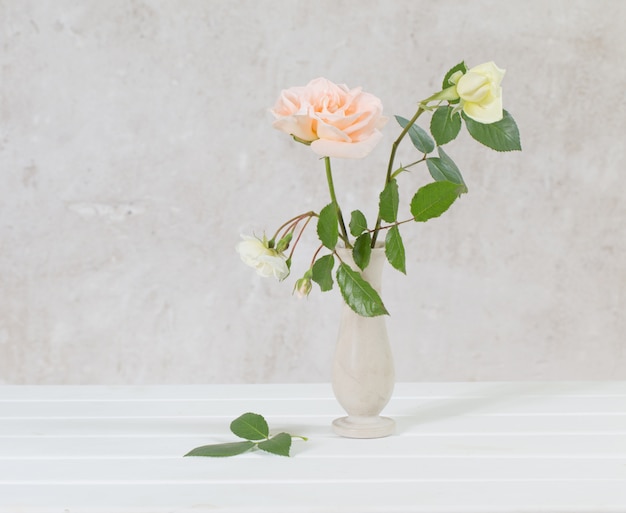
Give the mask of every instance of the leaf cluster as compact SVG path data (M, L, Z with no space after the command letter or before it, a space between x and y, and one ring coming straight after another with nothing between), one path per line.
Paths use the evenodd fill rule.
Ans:
M399 226L408 221L424 222L442 215L468 189L458 166L442 147L457 138L464 124L472 138L484 145L499 152L521 150L519 131L511 115L504 110L502 120L489 124L482 124L470 118L463 113L458 99L448 101L447 105L428 105L429 99L421 103L419 109L411 120L398 116L394 117L403 130L393 145L385 186L379 196L378 218L374 229L369 229L365 214L355 209L351 214L349 225L350 235L355 238L352 247L352 256L358 270L354 270L346 263L340 260L335 273L335 278L345 301L358 315L369 316L383 315L388 313L378 293L363 278L360 272L367 268L379 232L385 230L385 255L391 266L406 275L406 257ZM314 259L311 269L311 279L319 285L321 291L331 290L334 284L333 273L338 255L335 249L340 237L348 243L339 206L334 202L321 209L316 230L323 247L332 252ZM397 177L410 167L424 161L433 181L418 189L410 202L411 219L398 220L400 203ZM411 164L393 169L395 151L405 134L422 157ZM454 86L454 76L468 71L465 63L461 62L448 71L443 79L442 90ZM416 124L419 115L428 111L432 113L428 131ZM344 237L339 232L339 226L343 229Z
M245 440L243 441L208 445L197 447L183 456L222 457L234 456L257 448L266 452L286 457L290 456L291 441L294 436L284 432L270 436L268 424L262 415L248 412L242 415L231 422L230 427L232 433ZM305 440L305 437L296 437Z

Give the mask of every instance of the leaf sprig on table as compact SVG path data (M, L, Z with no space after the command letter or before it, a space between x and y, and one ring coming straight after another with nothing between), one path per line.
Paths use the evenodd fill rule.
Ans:
M227 457L242 454L254 449L259 449L272 454L289 457L292 438L299 438L306 442L307 438L282 432L270 437L269 427L264 417L259 414L248 412L233 420L230 425L231 432L245 441L214 444L197 447L184 456L219 457Z

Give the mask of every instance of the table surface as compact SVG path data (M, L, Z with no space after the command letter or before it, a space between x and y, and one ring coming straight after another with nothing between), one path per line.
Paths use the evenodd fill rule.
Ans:
M626 382L546 383L438 383L398 384L385 414L397 419L396 435L381 439L365 440L344 439L332 434L331 419L343 415L328 384L111 387L99 386L0 386L0 513L52 512L57 513L104 512L163 513L216 511L234 513L328 512L361 513L427 512L431 513L626 512ZM236 440L229 429L230 421L248 410L265 416L273 433L284 431L309 437L309 441L294 440L291 459L257 451L230 458L182 458L183 454L196 446Z

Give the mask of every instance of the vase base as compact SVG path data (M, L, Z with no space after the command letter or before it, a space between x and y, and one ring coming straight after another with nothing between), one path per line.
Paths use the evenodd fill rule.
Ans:
M351 438L379 438L389 436L394 432L395 426L395 421L389 417L373 416L369 417L363 416L349 416L335 419L332 424L334 432L341 436Z

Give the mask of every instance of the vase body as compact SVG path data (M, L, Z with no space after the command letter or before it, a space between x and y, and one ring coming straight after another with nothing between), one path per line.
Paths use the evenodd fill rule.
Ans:
M386 316L364 317L357 314L344 303L341 316L339 331L333 364L333 374L332 381L334 394L348 416L337 419L333 422L333 429L339 435L354 438L376 438L390 435L394 431L395 424L393 420L379 415L390 399L394 388L395 376L392 354L386 327ZM380 294L383 268L386 261L384 248L377 248L372 251L370 263L362 273L363 278ZM351 265L354 270L360 271L354 264L350 250L340 249L338 251L343 261Z

